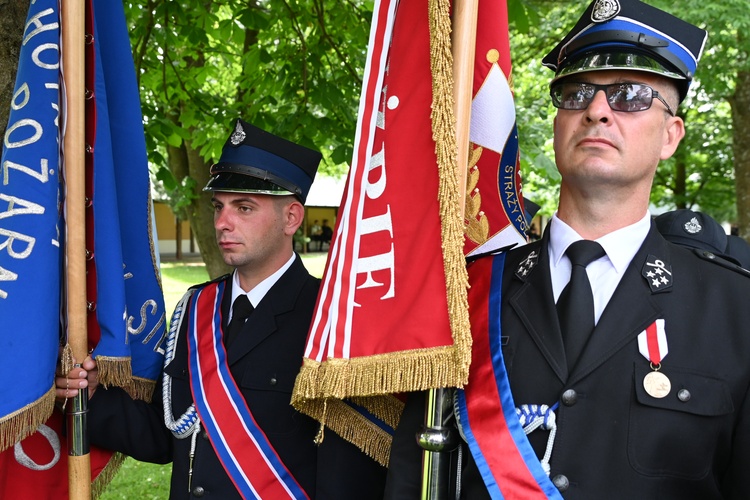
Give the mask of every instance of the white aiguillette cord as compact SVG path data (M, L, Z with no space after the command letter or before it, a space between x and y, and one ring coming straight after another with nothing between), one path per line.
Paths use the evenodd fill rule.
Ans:
M201 428L200 421L193 403L177 420L173 416L171 396L172 379L163 369L163 386L162 391L165 425L177 439L191 438L188 479L188 491L191 491L193 464L197 439ZM170 328L167 340L164 367L168 366L175 354L178 335L182 322L183 316L194 290L189 290L176 306L170 324Z

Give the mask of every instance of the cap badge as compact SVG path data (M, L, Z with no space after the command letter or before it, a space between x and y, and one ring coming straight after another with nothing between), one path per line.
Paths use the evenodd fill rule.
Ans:
M703 229L695 216L690 221L686 222L683 227L684 227L685 231L691 234L697 234Z
M619 14L621 7L618 0L597 0L593 6L591 17L592 21L596 23L607 22Z
M234 131L230 137L230 141L232 145L237 146L243 142L246 138L246 134L242 127L241 123L238 120Z

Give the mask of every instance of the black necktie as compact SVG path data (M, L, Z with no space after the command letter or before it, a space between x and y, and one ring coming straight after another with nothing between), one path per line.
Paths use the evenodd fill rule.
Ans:
M557 310L564 342L568 366L569 370L573 368L594 327L594 306L592 289L586 271L586 265L605 255L605 251L598 242L587 240L580 240L570 245L566 251L572 265L571 278L569 283L563 290L557 302Z
M225 340L225 346L228 347L236 338L243 327L247 319L254 309L246 294L240 294L235 300L232 307L232 318L228 326L227 333Z

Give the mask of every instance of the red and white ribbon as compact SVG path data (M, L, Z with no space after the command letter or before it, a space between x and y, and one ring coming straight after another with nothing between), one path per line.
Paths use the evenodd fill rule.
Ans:
M668 352L668 347L664 319L658 319L650 325L642 332L638 335L638 344L640 353L654 365L658 365L666 356Z

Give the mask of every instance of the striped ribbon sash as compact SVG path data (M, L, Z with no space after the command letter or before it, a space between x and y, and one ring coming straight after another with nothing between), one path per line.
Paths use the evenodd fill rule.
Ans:
M188 332L188 352L191 387L196 409L212 445L224 468L243 498L250 499L308 499L307 495L283 463L252 415L237 385L230 372L222 339L220 305L225 286L223 282L210 284L197 291L191 299Z
M546 499L562 499L558 491L544 471L521 426L511 393L501 349L501 289L505 253L493 257L480 259L469 266L469 278L471 285L468 296L473 338L472 357L468 383L464 390L457 390L458 417L463 432L486 487L493 500L522 498L527 500Z

